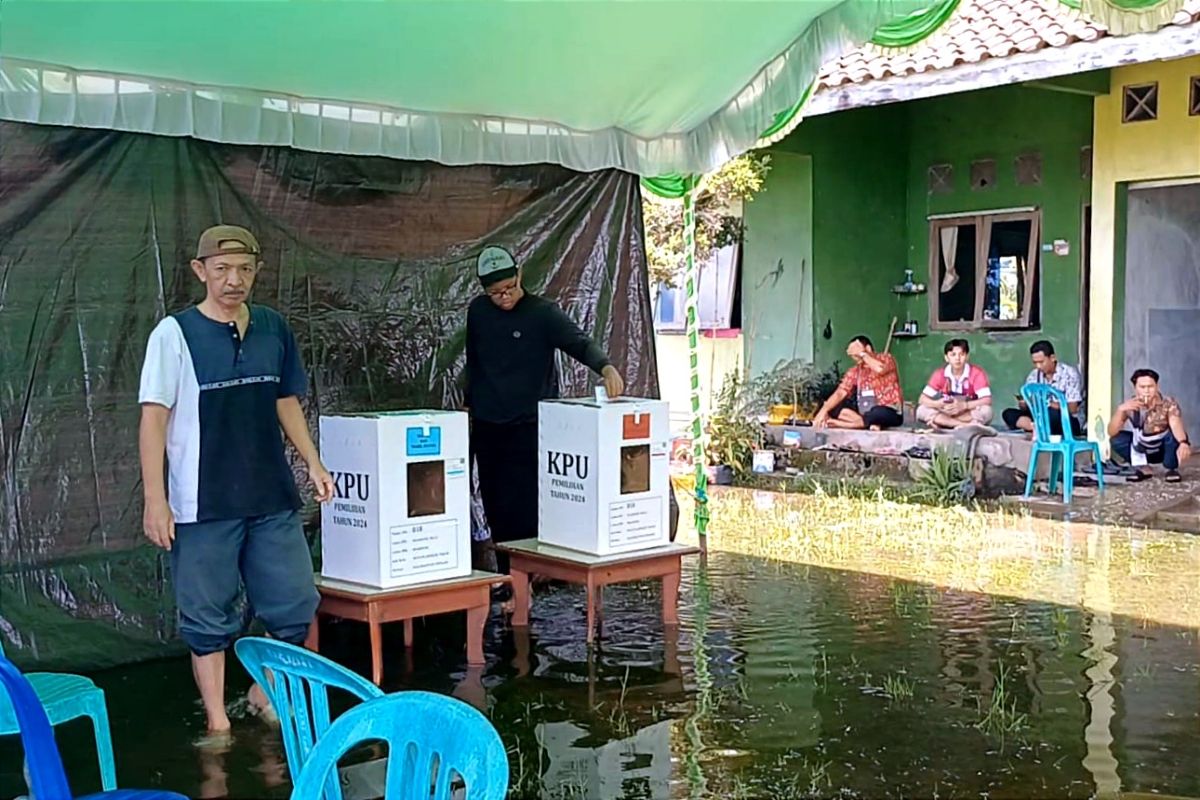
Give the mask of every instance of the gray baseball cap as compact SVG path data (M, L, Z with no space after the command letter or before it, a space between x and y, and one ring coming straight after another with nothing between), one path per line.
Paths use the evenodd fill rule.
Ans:
M485 287L497 282L513 277L517 274L518 266L512 254L505 248L497 246L487 246L480 253L477 259L477 276Z

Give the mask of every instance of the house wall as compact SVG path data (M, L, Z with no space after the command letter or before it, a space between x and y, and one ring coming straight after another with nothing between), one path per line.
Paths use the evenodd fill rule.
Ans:
M1081 169L1081 150L1091 143L1091 96L1013 86L949 96L907 104L909 134L907 264L934 290L930 268L929 215L1035 206L1042 210L1040 241L1045 245L1060 239L1068 241L1069 255L1041 252L1038 274L1041 290L1041 320L1039 329L1026 331L931 332L932 296L897 297L897 306L911 313L929 335L923 338L899 341L894 348L903 364L911 366L904 378L906 396L915 397L933 367L941 363L944 344L963 335L972 344L972 360L990 373L999 406L1009 403L1030 370L1029 345L1040 339L1050 339L1063 361L1080 364L1081 261L1083 256L1083 210L1090 197L1090 186ZM1042 154L1042 185L1017 185L1015 164L1017 157L1032 151ZM996 182L991 189L976 191L970 187L971 162L978 159L996 160ZM953 164L953 193L933 195L928 192L928 169L932 164Z
M746 337L743 363L748 374L758 374L772 368L780 362L798 358L812 361L814 353L812 312L813 273L812 159L806 156L782 151L771 152L771 168L761 193L743 206L744 232L742 259L742 330Z
M837 360L845 367L844 347L850 336L865 332L882 348L892 317L915 319L926 337L892 342L907 399L915 400L933 368L942 362L943 343L962 334L929 331L930 296L894 296L890 287L903 281L904 269L913 269L915 280L929 284L928 215L1033 206L1043 209L1042 243L1065 238L1071 247L1068 256L1043 253L1041 327L1036 331L969 333L974 360L990 372L1002 398L1014 393L1030 369L1028 347L1035 339L1050 338L1067 361L1078 362L1083 211L1091 189L1081 172L1081 149L1091 143L1092 97L1017 86L827 115L806 120L772 152L805 155L811 160L811 184L779 179L747 209L747 253L753 252L755 237L773 238L765 229L787 221L756 216L757 206L771 193L812 197L812 336L815 361L821 368ZM1017 156L1034 150L1043 154L1042 185L1017 186L1014 163ZM987 191L972 191L969 185L970 162L984 157L997 160L997 182ZM951 194L929 195L927 174L930 165L948 163L954 166L954 185ZM759 319L755 332L776 338L791 334L782 328L792 319ZM747 263L744 291L765 275L766 259ZM755 353L754 337L746 321L747 354ZM751 374L770 367L751 357ZM753 319L753 302L743 305L743 320Z
M1112 70L1110 92L1094 100L1094 126L1092 272L1090 285L1089 366L1088 382L1089 416L1093 422L1106 420L1124 393L1123 360L1124 308L1124 281L1126 205L1129 183L1200 178L1200 116L1188 116L1188 90L1191 77L1200 75L1200 56L1188 59L1135 65ZM1159 83L1158 120L1122 124L1123 86L1150 82Z
M690 431L691 413L690 364L686 335L660 332L655 339L661 399L668 401L672 434L684 434ZM698 339L698 361L700 405L702 413L707 416L714 405L718 394L731 373L742 374L743 338L739 333L730 331L719 334L704 332Z
M849 338L864 332L882 345L888 333L891 303L888 287L901 267L905 245L905 143L900 109L889 107L822 116L808 120L771 151L773 159L782 164L803 155L807 171L771 172L766 191L746 207L746 256L743 283L743 316L749 373L755 375L773 367L792 339L811 343L811 358L822 367L839 360L845 365L844 349ZM783 229L793 237L791 264L808 254L809 296L772 291L770 271L778 267L774 251L762 252L780 237ZM773 204L790 206L791 214L767 214ZM801 310L798 326L794 309L799 302Z

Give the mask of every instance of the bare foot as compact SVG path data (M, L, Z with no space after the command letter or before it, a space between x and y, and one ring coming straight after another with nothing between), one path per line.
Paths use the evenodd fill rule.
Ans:
M881 426L877 425L873 425L868 429L871 431L878 432L882 430Z
M278 718L272 705L259 685L255 682L247 693L247 701L250 712L255 715L260 717L270 724L278 724Z

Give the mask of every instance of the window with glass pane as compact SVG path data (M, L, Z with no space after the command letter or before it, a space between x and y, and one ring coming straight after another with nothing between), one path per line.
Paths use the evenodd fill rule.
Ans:
M1040 302L1036 273L1039 250L1040 213L1035 212L1001 212L940 219L931 221L930 264L932 289L930 296L932 328L946 330L1029 328L1039 325Z

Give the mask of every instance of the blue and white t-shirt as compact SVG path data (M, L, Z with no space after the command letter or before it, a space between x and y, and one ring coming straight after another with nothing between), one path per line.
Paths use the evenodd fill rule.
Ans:
M166 440L170 507L177 523L243 518L300 508L301 501L286 457L276 404L280 398L304 395L307 382L293 334L280 314L266 306L250 305L250 320L243 338L235 324L211 320L194 307L162 319L150 336L141 378L139 402L162 405L170 409Z

